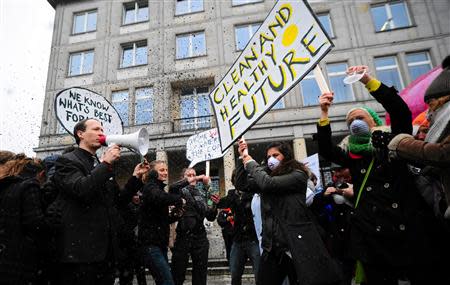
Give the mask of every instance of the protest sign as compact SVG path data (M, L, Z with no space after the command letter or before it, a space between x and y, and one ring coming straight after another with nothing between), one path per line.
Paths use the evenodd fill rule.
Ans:
M306 1L280 0L275 5L265 20L249 42L244 50L226 74L209 95L220 135L221 150L225 150L254 124L314 67L331 49L333 45ZM321 94L303 94L307 96L317 96Z
M218 132L216 128L215 128L200 133L192 136L189 138L186 144L186 158L191 162L189 167L193 167L198 163L203 161L207 161L218 158L222 157L224 153L221 151Z
M96 119L102 123L105 133L109 135L123 134L123 126L121 118L115 109L106 98L94 92L84 88L76 87L63 90L56 95L54 103L56 116L61 125L72 135L75 124L84 119L89 118Z
M317 153L316 154L309 156L301 161L303 163L308 167L310 171L316 175L317 179L317 183L316 188L319 188L321 185L321 175L319 161L319 157Z

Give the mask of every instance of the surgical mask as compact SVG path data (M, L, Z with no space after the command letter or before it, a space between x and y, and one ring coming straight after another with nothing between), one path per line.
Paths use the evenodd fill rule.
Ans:
M351 135L358 136L366 136L370 135L370 130L369 126L366 122L362 120L356 119L350 124L349 128Z
M272 170L272 171L279 166L280 162L279 160L271 156L271 158L270 156L267 162L267 164L270 170Z

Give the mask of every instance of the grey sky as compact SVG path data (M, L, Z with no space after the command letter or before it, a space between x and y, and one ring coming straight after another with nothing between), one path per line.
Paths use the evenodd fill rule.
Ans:
M0 59L0 148L17 152L24 152L28 155L34 155L32 148L37 146L42 113L51 43L54 15L54 10L46 0L0 0Z

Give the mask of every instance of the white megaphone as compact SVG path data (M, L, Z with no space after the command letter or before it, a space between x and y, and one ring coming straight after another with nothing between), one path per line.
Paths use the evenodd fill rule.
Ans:
M108 146L112 144L116 144L122 147L126 147L134 150L139 153L143 156L148 153L149 143L149 136L147 130L144 128L142 128L138 131L130 134L122 135L114 135L102 136L99 141L103 145Z

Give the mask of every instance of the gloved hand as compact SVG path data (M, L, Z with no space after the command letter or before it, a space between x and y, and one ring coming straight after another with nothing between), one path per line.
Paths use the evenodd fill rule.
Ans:
M372 137L371 141L374 148L382 150L388 151L387 147L390 142L395 136L394 134L388 132L384 132L379 130L377 130L372 133Z

